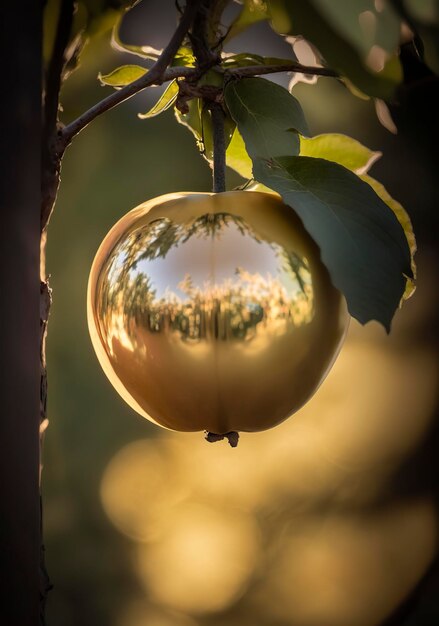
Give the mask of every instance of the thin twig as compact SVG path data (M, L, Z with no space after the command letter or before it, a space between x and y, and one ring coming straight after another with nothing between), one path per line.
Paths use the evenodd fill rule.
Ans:
M226 187L225 173L226 167L226 147L225 143L224 112L220 104L215 102L210 105L212 119L213 139L213 192L217 193L226 192Z
M211 47L214 43L212 33L212 19L219 19L219 15L215 15L215 0L201 0L200 9L194 21L191 37L191 41L197 67L202 72L212 64L221 61L218 53L212 51ZM225 175L226 165L226 153L224 119L224 112L222 106L216 100L219 94L215 94L213 98L207 93L202 103L210 109L212 122L213 140L212 186L214 194L226 191Z
M169 42L157 60L148 72L137 80L112 94L92 107L63 129L60 134L60 149L62 150L69 144L73 137L81 131L93 120L101 114L123 102L142 90L152 85L158 85L164 82L180 76L186 76L189 68L178 67L167 69L182 43L190 27L199 7L200 0L188 0L187 4L178 26Z
M329 68L323 67L305 66L299 63L292 62L291 64L275 65L257 65L245 67L227 68L223 69L224 73L231 76L235 76L241 78L281 72L290 72L311 75L324 76L328 77L339 78L340 76L336 71Z

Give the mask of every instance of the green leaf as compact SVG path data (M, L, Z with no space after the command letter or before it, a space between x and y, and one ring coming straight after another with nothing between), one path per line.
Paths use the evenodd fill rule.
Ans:
M363 324L371 320L379 320L389 332L391 322L405 289L405 276L411 276L410 253L404 232L394 214L367 183L345 168L335 163L318 158L294 157L279 157L275 161L258 158L254 159L254 178L280 194L286 203L298 213L308 231L320 247L322 260L329 270L334 284L345 295L350 313Z
M244 140L248 154L252 157L256 156L270 158L274 155L293 155L299 153L299 143L298 132L304 135L309 135L308 129L302 109L298 101L284 88L270 81L260 78L249 78L238 81L230 82L225 89L225 100L232 117L235 121Z
M226 42L239 34L254 24L269 19L269 9L267 3L263 0L244 0L242 9L238 16L233 23L230 28L225 39Z
M117 21L136 4L140 0L130 0L126 1L116 0L80 0L80 4L84 5L88 14L87 34L91 36L100 35L111 30Z
M175 116L178 122L183 125L191 131L195 138L199 149L202 153L204 151L202 123L201 119L202 105L201 101L196 97L188 102L188 111L184 114L175 107Z
M407 276L405 290L403 296L403 300L409 299L414 292L416 288L414 280L417 274L417 269L414 257L417 250L416 240L411 221L409 216L401 204L390 195L385 187L380 182L365 174L360 177L373 188L375 192L386 204L394 213L404 231L405 236L410 250L410 259L413 278Z
M172 62L171 61L171 66L176 66L195 67L196 61L192 49L186 46L181 46L178 50Z
M175 115L178 122L188 128L194 136L199 150L210 164L213 160L213 133L211 115L210 109L204 107L201 99L195 98L188 101L188 109L187 113L183 113L175 108ZM224 124L226 148L228 147L235 131L236 125L234 121L228 113L226 113Z
M354 15L353 8L357 10L357 20L360 20L358 0L350 8L350 3L325 0L303 0L299 2L291 2L287 0L269 0L274 27L278 32L291 35L301 35L317 47L329 66L345 76L357 89L366 94L386 100L391 100L397 85L402 81L402 70L398 59L396 49L392 55L376 43L370 47L370 40L365 47L362 39L356 36L353 44L353 37L347 32ZM386 23L387 16L383 23L378 12L373 7L372 16L377 31L381 32ZM364 0L365 11L360 14L366 13L366 23L371 16L367 14L367 7L373 6L372 0ZM365 30L373 30L365 23L360 30L360 35ZM347 11L348 18L343 18L343 11ZM367 56L365 53L367 45L369 46ZM357 36L359 31L355 29Z
M126 2L119 0L77 0L74 4L73 22L70 31L69 39L66 46L66 56L61 78L65 80L78 66L82 52L91 37L101 35L112 29L121 14L127 11L134 3L130 0ZM54 46L59 14L62 4L62 0L45 0L44 5L44 16L43 57L46 67L52 55Z
M117 68L108 74L104 75L100 73L98 75L98 79L102 85L107 85L116 88L120 88L131 83L147 73L148 69L137 65L124 65Z
M227 166L233 169L244 178L248 181L253 178L252 167L252 161L246 151L244 141L238 129L236 127L226 151L226 162ZM245 186L245 191L256 191L268 193L277 193L255 180Z
M414 259L416 251L416 242L411 221L407 213L400 203L390 196L388 192L382 184L367 174L370 167L381 156L381 152L374 152L350 137L338 134L323 134L310 139L301 138L301 156L308 156L316 158L323 158L337 163L356 173L363 180L371 186L375 192L394 213L404 231L410 251L412 275L416 278L416 265ZM414 281L410 278L406 278L406 287L402 299L408 299L415 291Z
M252 161L248 155L246 150L244 141L237 127L234 131L226 152L226 164L233 169L244 178L248 179L252 178Z
M358 174L365 174L373 164L382 156L381 152L371 150L356 140L346 135L336 133L330 134L323 134L310 138L300 137L300 155L305 156L324 159L335 162Z
M412 274L416 277L416 265L414 259L416 248L416 242L410 218L400 203L393 199L382 184L366 174L373 163L381 157L381 153L372 151L357 141L347 136L338 134L325 134L309 139L301 138L301 156L307 156L317 158L323 158L337 163L356 173L373 188L375 192L395 214L404 231L410 251ZM403 295L403 299L409 298L415 290L414 280L407 278L405 291Z
M115 24L112 33L111 45L115 49L121 52L128 52L146 59L156 61L162 50L155 49L150 46L141 46L129 44L122 41L120 37L120 30L123 19L123 14Z
M177 80L172 80L169 84L164 91L159 99L153 107L147 112L143 114L139 112L138 117L141 119L145 119L153 117L160 114L168 109L173 105L177 98L179 91L179 86Z

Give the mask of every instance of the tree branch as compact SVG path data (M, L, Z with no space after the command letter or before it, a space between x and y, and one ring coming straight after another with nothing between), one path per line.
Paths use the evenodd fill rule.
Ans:
M209 38L210 16L215 10L216 0L200 0L200 7L194 20L191 36L190 36L193 52L197 62L198 69L202 72L212 66L212 63L220 63L221 60L219 54L212 51L210 45Z
M281 72L286 72L299 73L324 76L336 78L341 78L338 73L328 68L324 68L309 66L304 66L296 63L293 65L252 66L232 68L227 68L215 67L216 71L221 72L226 76L237 78L244 78L257 76L265 74L271 74ZM207 101L218 102L222 102L222 88L211 85L203 85L199 86L185 81L181 83L180 92L192 99L197 97ZM200 72L194 69L188 68L188 72L184 75L187 79L196 78L200 76Z
M290 62L292 64L277 65L257 65L245 67L237 67L223 70L226 75L235 76L241 78L281 72L290 72L311 75L323 76L336 78L340 78L339 73L329 68L323 67L305 66L299 63Z
M151 68L145 75L96 104L74 121L68 125L61 131L59 139L61 152L69 144L73 137L81 131L93 120L101 114L123 102L142 90L152 85L159 85L168 80L181 76L186 76L189 68L179 67L167 69L168 65L171 63L191 25L199 7L201 0L188 0L187 4L180 20L179 24L167 46L163 50L160 56Z
M180 67L170 68L160 73L154 72L157 62L149 72L137 80L109 96L92 107L62 130L60 136L60 147L61 153L76 134L83 130L93 119L128 99L145 88L155 85L159 85L176 78L196 78L200 76L199 68ZM222 71L225 75L243 78L282 72L290 72L336 78L340 78L340 74L330 68L309 66L305 66L298 63L292 63L283 65L257 65L225 69L218 66L218 71ZM196 95L196 87L193 88L194 96ZM204 92L200 91L200 95L204 97Z

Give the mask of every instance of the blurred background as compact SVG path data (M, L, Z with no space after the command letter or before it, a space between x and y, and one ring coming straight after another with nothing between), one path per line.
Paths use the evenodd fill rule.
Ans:
M172 110L151 120L139 121L136 113L147 110L159 96L159 87L148 90L101 117L75 139L64 160L58 204L49 228L48 264L54 296L48 336L49 420L44 452L45 537L48 568L54 587L48 602L48 625L72 626L427 626L439 623L435 560L438 541L437 489L438 411L438 346L437 159L434 154L438 99L437 81L408 83L401 89L401 105L392 111L400 132L392 134L378 122L373 101L355 98L336 81L321 78L316 85L299 84L294 87L313 133L343 132L384 153L371 172L410 211L418 237L418 289L396 317L390 337L375 322L363 327L352 321L347 342L329 377L312 400L291 419L271 431L243 435L237 450L223 443L207 444L201 434L172 433L154 426L128 408L107 381L92 350L86 323L86 289L90 264L103 237L118 218L143 201L173 191L210 191L210 168L200 156L190 133L175 121ZM69 121L111 91L98 85L97 74L134 60L110 49L108 33L85 48L80 69L67 80L62 96L64 121ZM126 17L122 31L124 41L161 48L175 27L175 3L145 0ZM257 25L233 41L229 49L288 57L291 49L265 25ZM242 181L229 171L229 189ZM289 78L277 74L274 78L286 86Z

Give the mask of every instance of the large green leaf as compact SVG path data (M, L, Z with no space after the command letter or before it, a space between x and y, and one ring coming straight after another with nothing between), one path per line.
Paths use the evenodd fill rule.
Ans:
M360 175L362 179L372 187L375 192L394 213L404 231L410 251L412 272L414 277L416 276L416 264L414 258L416 251L416 241L410 217L400 203L393 198L382 184L367 174L368 170L381 155L381 153L372 151L351 137L338 134L323 134L310 139L301 138L301 156L310 156L316 158L321 158L335 162ZM402 298L406 299L412 295L415 289L414 281L407 276L405 292Z
M149 111L143 114L139 112L138 117L141 119L145 119L153 117L160 114L168 109L173 105L177 98L179 91L179 86L177 80L172 80L166 88L157 102Z
M253 168L254 178L280 194L286 203L298 213L307 229L320 247L323 262L329 269L334 285L344 293L350 313L362 323L377 319L389 332L392 318L402 298L406 284L405 276L411 276L410 253L404 231L394 214L367 183L345 168L335 163L316 157L281 157L271 160L255 158Z
M302 109L298 101L284 88L270 81L260 78L250 78L231 82L225 88L225 100L232 117L235 121L244 140L247 152L252 157L256 156L270 158L274 155L293 155L299 153L299 141L298 132L304 135L310 134L308 129Z
M366 56L362 37L357 37L354 44L347 25L351 22L354 9L358 11L358 0L349 9L348 3L325 0L303 0L299 2L292 2L288 0L269 0L273 25L278 32L291 35L302 35L319 49L328 65L339 72L348 79L348 85L351 83L363 93L386 100L392 99L396 87L402 79L402 70L395 50L393 54L387 53L383 47L377 44L371 46ZM374 9L371 13L373 22L377 31L382 32L380 13ZM360 15L371 21L366 9L357 15L357 19L361 21ZM368 7L372 0L364 0L363 7ZM369 29L360 27L360 35L364 31ZM343 17L345 11L349 17ZM384 14L388 22L388 13ZM392 20L396 19L392 13ZM357 36L359 31L355 29Z
M124 65L117 68L108 74L104 75L98 73L98 78L102 85L111 86L115 88L120 88L131 83L147 73L148 69L137 65Z
M381 152L371 150L356 140L348 136L337 133L327 133L310 138L300 137L300 155L318 158L321 158L335 162L358 174L365 174L373 164L382 156Z

